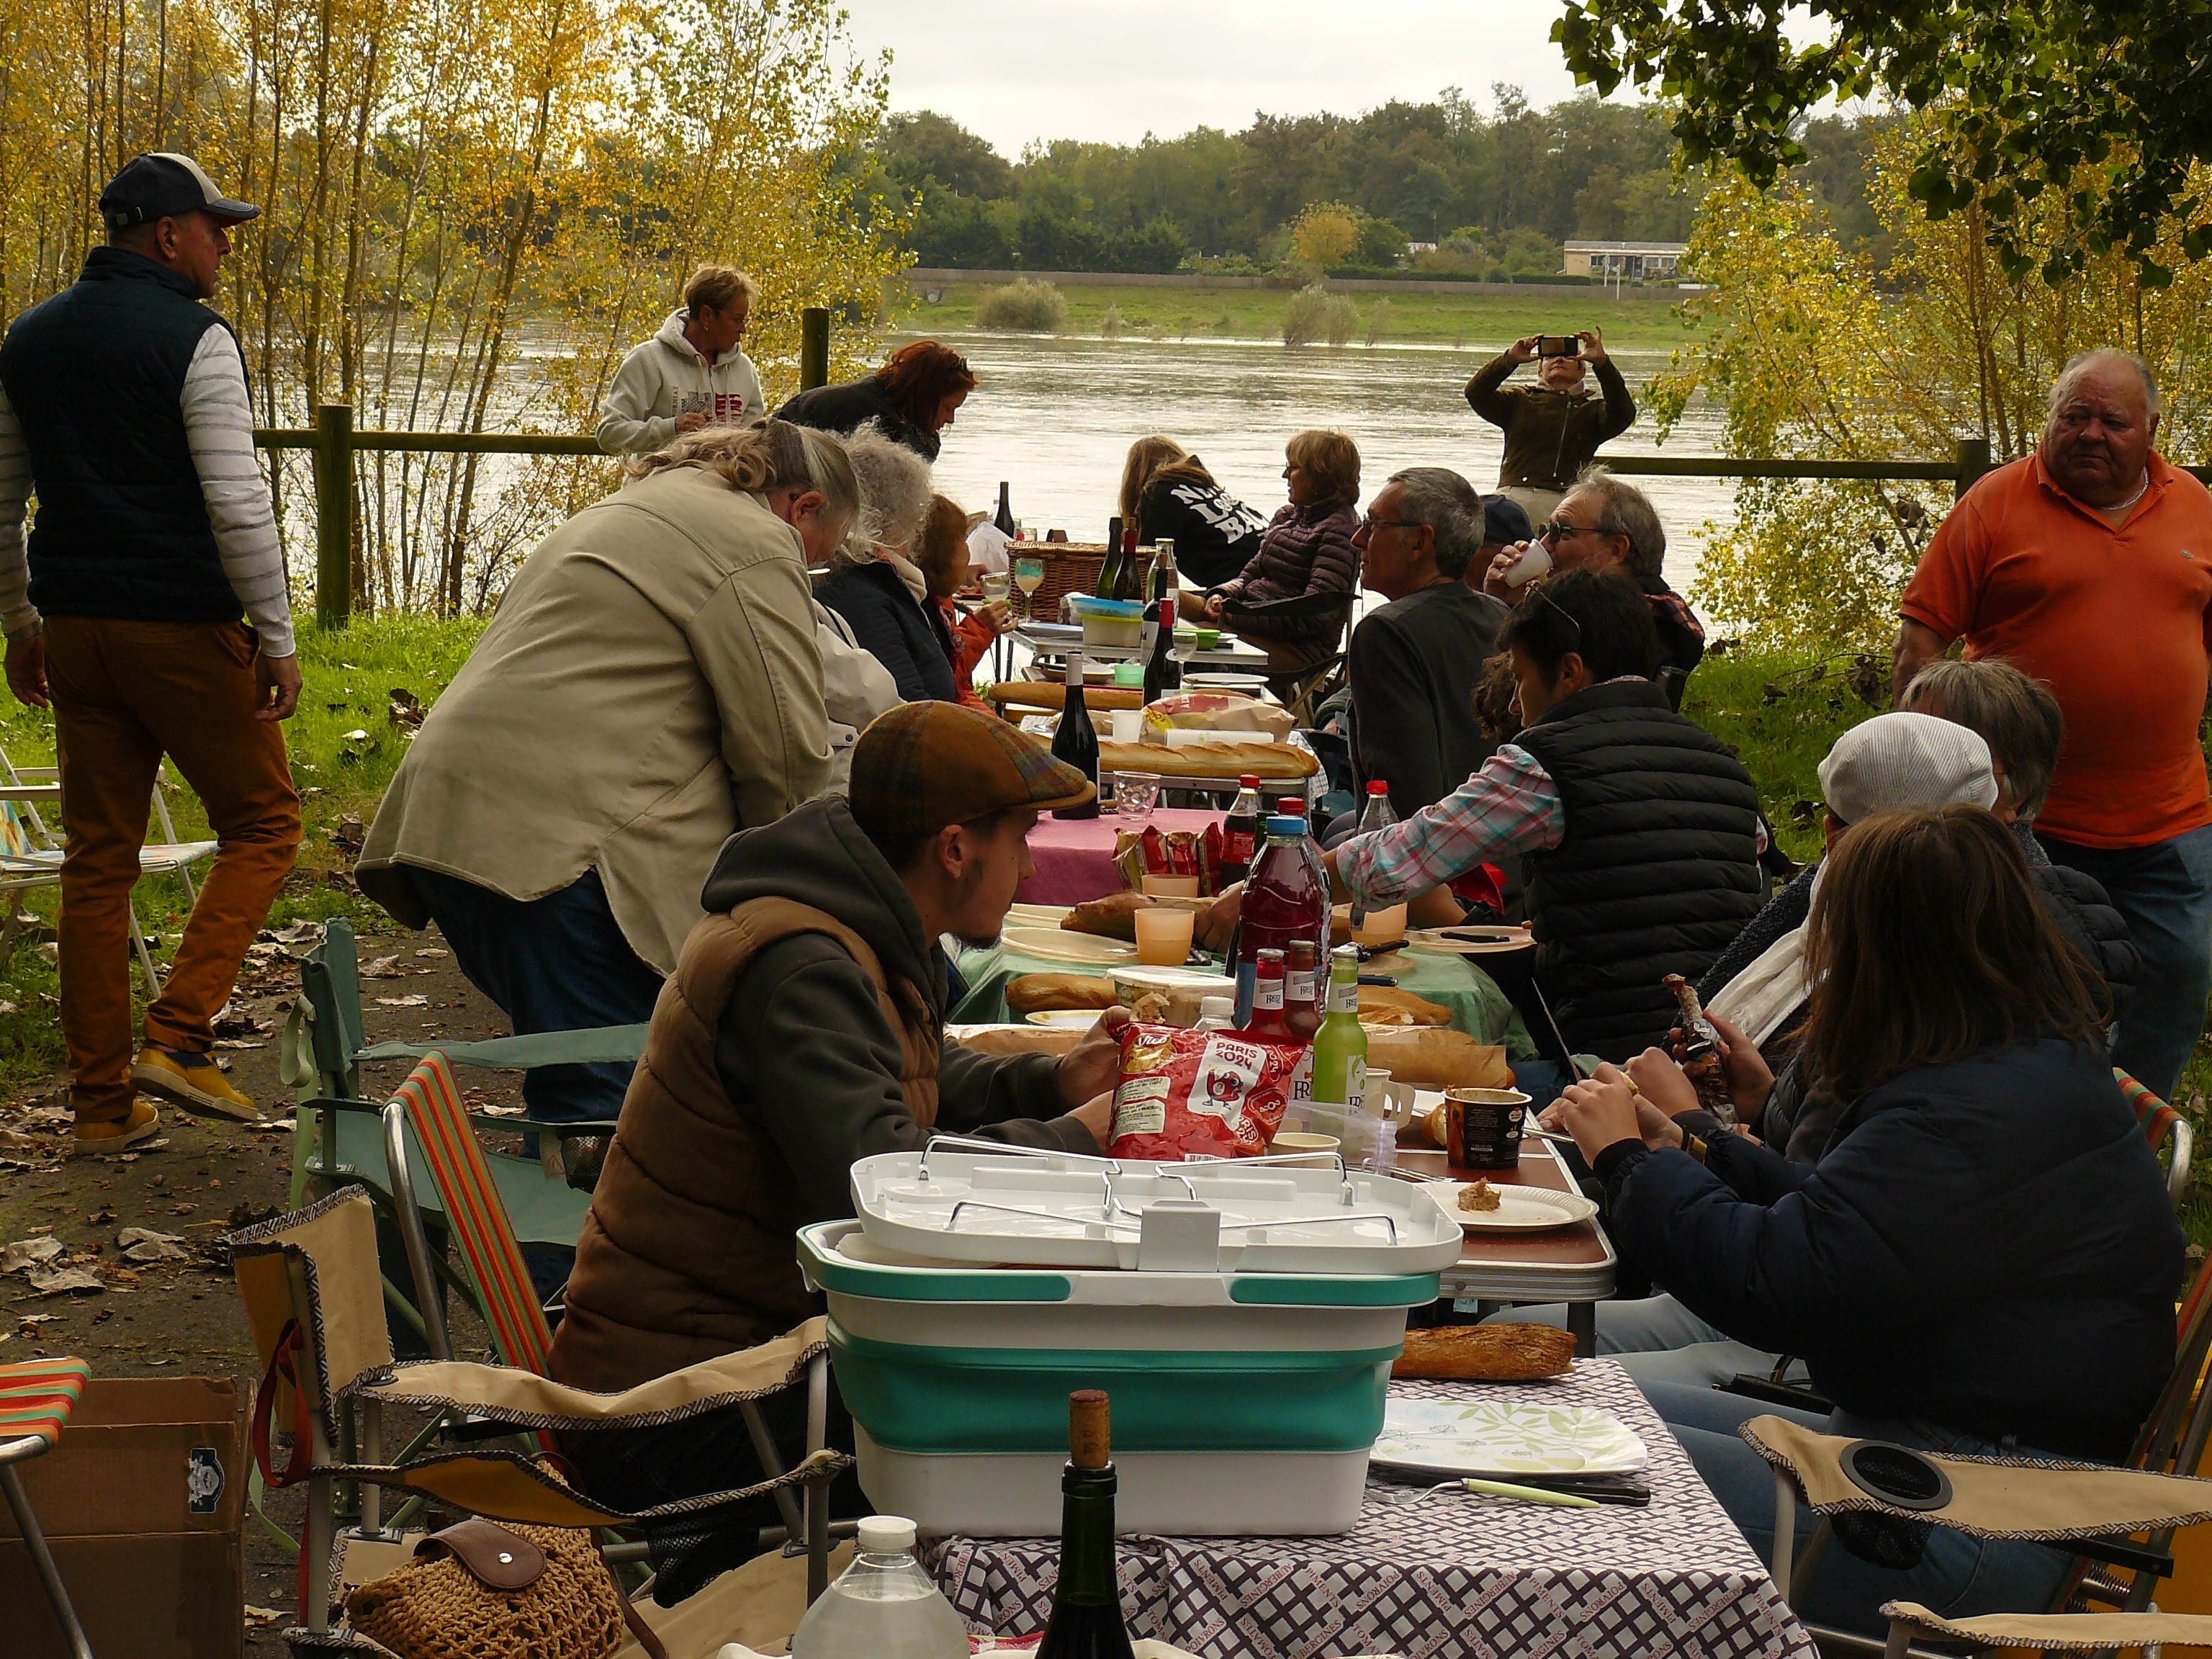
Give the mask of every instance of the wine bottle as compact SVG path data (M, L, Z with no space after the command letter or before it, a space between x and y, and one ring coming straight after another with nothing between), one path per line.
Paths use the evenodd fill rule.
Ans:
M1133 1649L1121 1607L1115 1555L1116 1474L1110 1457L1109 1397L1100 1390L1081 1390L1070 1395L1070 1458L1063 1472L1063 1519L1060 1565L1048 1622L1036 1652L1037 1659L1131 1659Z
M1143 685L1143 697L1147 705L1182 688L1182 671L1173 653L1176 602L1172 562L1164 566L1156 560L1152 574L1152 598L1146 614L1145 640L1148 647Z
M1017 535L1017 522L1011 510L1009 482L1002 481L1000 486L997 510L993 521L995 526L1011 540Z
M1111 517L1106 540L1106 553L1094 591L1097 598L1109 600L1117 599L1119 594L1122 561L1122 520L1118 514Z
M1097 817L1100 808L1094 791L1099 778L1099 743L1087 708L1083 655L1079 649L1071 649L1066 657L1065 704L1050 747L1054 757L1083 772L1095 787L1092 799L1078 805L1053 809L1055 818L1085 819Z
M1123 556L1114 598L1123 602L1139 602L1146 598L1145 565L1139 552L1137 526L1132 523L1124 526L1122 540Z

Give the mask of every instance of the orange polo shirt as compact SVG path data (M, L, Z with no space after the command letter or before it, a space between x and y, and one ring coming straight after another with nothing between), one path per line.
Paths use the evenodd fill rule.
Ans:
M1930 542L1900 602L1901 614L1948 640L1964 637L1968 659L1999 656L2051 688L2065 713L2065 743L2039 828L2063 841L2104 849L2148 845L2212 823L2212 796L2199 730L2205 708L2212 638L2212 493L2153 453L2147 492L2119 529L2064 493L2033 453L1984 476L1954 508Z

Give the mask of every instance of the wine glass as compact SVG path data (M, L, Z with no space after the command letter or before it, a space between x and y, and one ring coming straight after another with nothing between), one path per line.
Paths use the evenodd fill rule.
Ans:
M1013 581L1024 594L1023 621L1033 620L1034 596L1044 582L1044 567L1042 559L1026 557L1015 560L1012 566Z
M981 578L981 589L987 604L1001 603L1009 598L1012 580L1010 571L1000 570L985 572Z

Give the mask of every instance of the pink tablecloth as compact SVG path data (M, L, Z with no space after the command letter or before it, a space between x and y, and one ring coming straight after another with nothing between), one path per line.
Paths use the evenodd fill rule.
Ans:
M1109 805L1096 819L1060 820L1046 813L1027 839L1036 872L1017 889L1016 902L1047 905L1075 905L1125 890L1127 885L1112 859L1118 829L1142 827L1139 821L1119 817ZM1221 814L1198 809L1157 809L1146 821L1164 830L1199 830L1221 821Z

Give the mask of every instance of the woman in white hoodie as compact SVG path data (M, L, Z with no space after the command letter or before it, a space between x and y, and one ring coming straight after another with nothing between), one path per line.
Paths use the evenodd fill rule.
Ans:
M671 313L655 336L629 352L607 392L597 434L601 448L611 454L651 454L666 447L676 437L706 427L755 424L766 415L756 367L739 347L757 287L748 275L730 266L707 264L697 268L684 288L684 307Z

